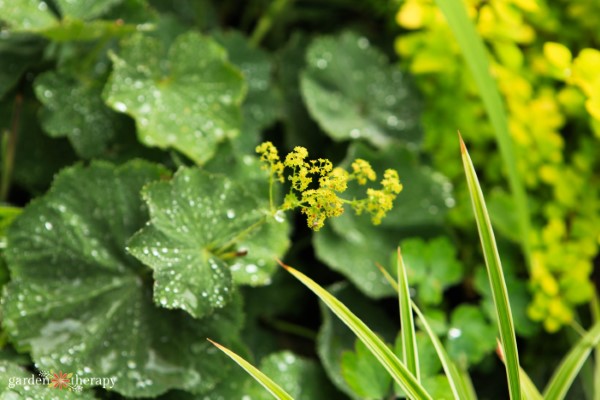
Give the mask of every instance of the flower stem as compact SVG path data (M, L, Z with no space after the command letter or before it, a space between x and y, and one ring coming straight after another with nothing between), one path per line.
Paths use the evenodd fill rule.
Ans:
M266 12L262 16L259 20L253 32L252 33L250 41L253 46L258 46L264 37L272 27L274 21L277 17L285 8L290 0L274 0L270 5Z

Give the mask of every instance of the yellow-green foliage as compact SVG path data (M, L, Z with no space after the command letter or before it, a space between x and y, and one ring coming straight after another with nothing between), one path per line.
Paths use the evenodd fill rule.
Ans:
M352 173L340 168L333 168L332 163L327 159L307 160L308 152L304 147L298 146L281 161L277 150L271 142L265 142L256 147L256 152L260 154L264 169L270 171L271 183L275 180L285 183L285 169L292 171L286 176L290 184L290 188L280 209L284 211L299 207L302 213L306 215L308 226L316 231L323 227L327 218L339 216L344 212L344 204L349 204L358 215L364 212L370 214L373 224L379 224L388 211L392 210L393 202L402 189L397 171L389 169L384 172L384 177L381 181L381 189L368 188L364 199L345 199L339 196L347 189L349 182L354 180L360 185L364 185L369 181L376 181L376 173L367 161L358 158L351 165Z
M467 8L490 52L490 62L508 111L510 131L516 146L520 171L527 186L534 209L535 229L530 280L534 298L529 308L530 318L543 322L546 330L555 331L573 319L573 307L591 299L594 288L589 279L600 240L598 177L600 126L600 51L591 47L600 41L600 3L594 0L569 1L503 0L466 0ZM459 128L470 143L475 164L481 167L487 185L499 184L503 179L500 156L492 152L494 138L475 85L443 16L432 0L406 0L396 15L397 23L406 30L396 40L396 49L424 92L428 106L425 111L426 145L432 152L436 166L453 178L463 193L459 165L450 161L455 158L455 138L450 128ZM457 208L453 215L453 222L460 227L464 208Z

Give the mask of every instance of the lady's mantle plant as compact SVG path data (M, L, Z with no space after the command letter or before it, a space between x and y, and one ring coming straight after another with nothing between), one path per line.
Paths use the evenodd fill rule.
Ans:
M75 166L58 174L50 192L29 205L9 230L7 258L13 280L7 285L4 300L4 324L11 339L19 348L29 350L38 369L75 371L82 376L113 376L117 378L115 390L125 395L152 397L174 387L201 394L211 389L226 375L228 367L203 339L208 335L236 345L242 321L237 284L266 283L273 271L273 260L286 250L288 241L270 241L270 230L285 238L287 229L282 211L298 208L308 217L309 226L318 231L327 218L341 215L346 203L359 212L369 213L374 223L379 223L402 188L396 171L387 169L381 182L382 190L368 189L365 199L344 199L339 196L354 179L360 186L377 177L369 163L360 159L352 163L352 172L334 168L328 159L307 160L307 149L298 147L280 162L275 146L268 142L257 147L271 180L269 191L273 202L274 180L290 182L290 190L277 210L265 199L258 198L230 177L193 167L182 167L173 176L163 167L143 161L132 161L118 167L106 162L93 162L89 167Z

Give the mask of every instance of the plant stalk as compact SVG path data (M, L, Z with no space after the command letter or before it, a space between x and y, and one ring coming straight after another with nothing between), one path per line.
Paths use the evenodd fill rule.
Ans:
M290 0L274 0L270 5L266 12L259 20L252 34L250 39L250 43L254 46L258 46L264 37L270 30L274 22L281 12L285 9L287 5Z

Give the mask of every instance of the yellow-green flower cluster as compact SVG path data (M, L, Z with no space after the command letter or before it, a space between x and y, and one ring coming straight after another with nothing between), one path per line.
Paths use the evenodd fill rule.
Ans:
M353 205L354 209L359 216L362 212L366 212L371 215L372 222L377 225L381 223L382 218L393 208L393 202L396 197L402 190L402 184L400 184L397 172L391 169L387 169L384 174L384 179L380 182L383 188L380 190L376 190L371 188L367 189L367 198L362 200L356 201ZM361 181L357 179L359 185Z
M490 62L508 111L510 131L516 146L518 167L536 207L533 218L542 234L534 235L532 246L534 254L530 280L534 298L529 311L530 318L543 322L547 330L553 331L572 320L574 306L591 298L590 265L597 255L600 242L600 214L596 205L600 203L599 176L593 172L600 167L597 150L600 145L600 50L596 47L600 40L600 3L595 0L566 1L530 0L465 0L469 14L490 51ZM408 32L397 37L396 48L405 64L417 78L417 82L426 97L424 124L427 128L425 143L433 155L435 167L454 180L459 200L450 217L457 226L464 224L464 208L469 206L461 170L455 162L455 143L448 143L447 126L458 126L471 144L470 150L475 164L482 169L487 186L502 183L501 159L489 149L494 147L494 135L483 108L477 88L458 46L441 12L433 0L405 0L396 15L396 22ZM547 235L549 231L561 231L560 235ZM579 51L572 53L573 43Z
M279 157L277 150L271 142L266 142L256 147L256 151L260 154L264 169L269 171L271 175L281 182L285 182L284 173L286 169L291 172L286 176L290 184L290 189L280 207L281 210L290 210L298 207L307 218L308 227L316 231L322 228L327 218L336 217L344 213L344 204L349 204L358 214L365 212L370 213L373 223L379 224L384 216L393 208L393 202L402 189L397 171L390 169L385 171L383 180L381 181L382 189L376 190L371 188L367 189L367 197L363 199L345 199L339 196L347 190L349 181L355 181L360 185L364 185L369 181L376 180L376 173L367 161L358 158L351 165L352 173L340 168L334 168L329 160L324 159L308 160L308 152L305 148L298 146L286 156L283 163Z
M263 163L262 169L270 171L270 177L274 177L278 180L283 183L284 181L283 175L284 167L280 160L277 149L271 142L268 141L263 143L256 147L255 151L260 155L260 159Z

